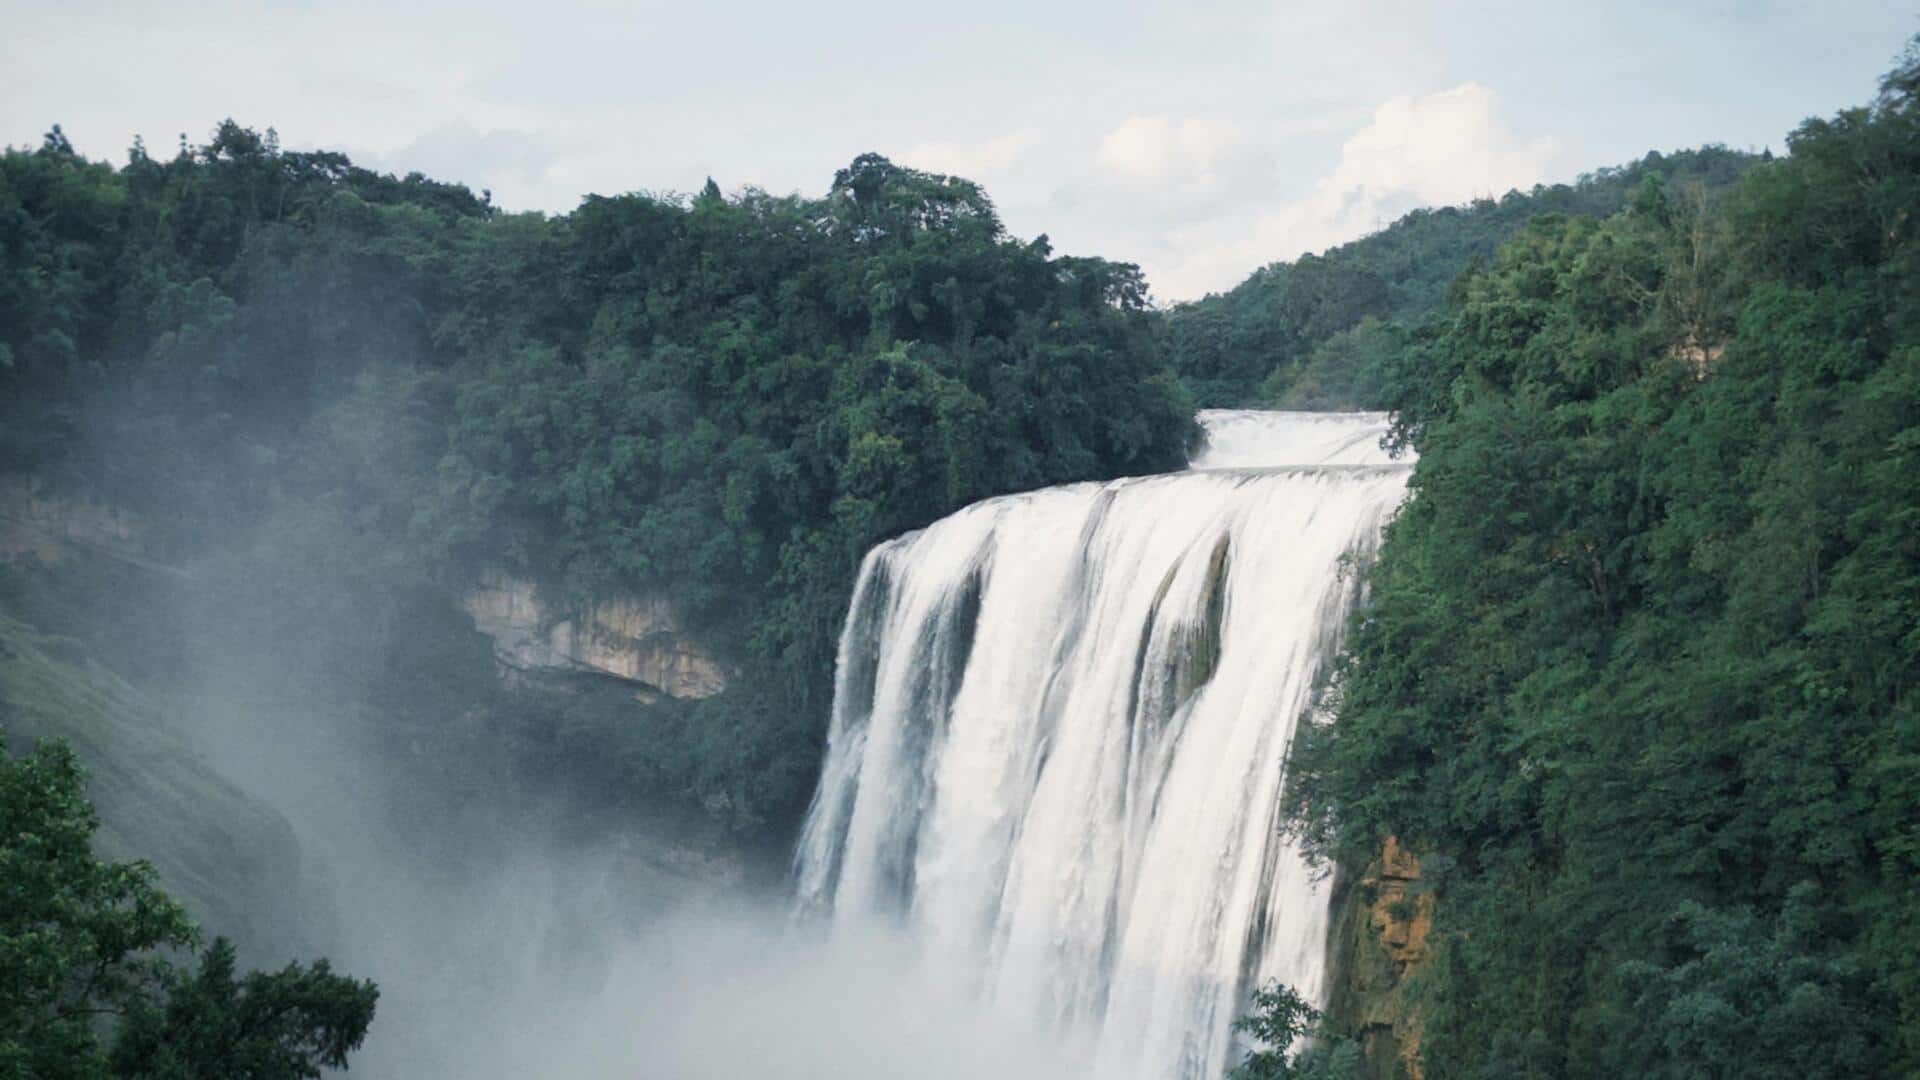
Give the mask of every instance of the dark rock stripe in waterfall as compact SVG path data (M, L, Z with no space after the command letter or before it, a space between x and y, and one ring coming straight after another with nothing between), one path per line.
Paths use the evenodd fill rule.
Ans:
M971 570L942 597L936 617L921 625L911 643L913 679L909 689L898 757L903 784L893 793L894 814L889 818L885 837L876 850L878 893L894 914L904 913L912 899L921 820L928 807L934 749L944 730L974 642L983 578L992 559L992 545L987 546ZM888 557L899 557L898 547Z
M857 583L841 642L836 679L836 710L845 710L841 738L854 742L864 741L875 699L883 624L893 605L893 577L884 549L871 553ZM821 829L827 839L820 849L827 853L827 864L818 870L824 883L816 898L824 903L839 880L845 852L845 840L859 786L857 771L841 786L822 784L813 795L807 817L809 827ZM804 845L796 851L795 872L800 873L800 852L807 850Z

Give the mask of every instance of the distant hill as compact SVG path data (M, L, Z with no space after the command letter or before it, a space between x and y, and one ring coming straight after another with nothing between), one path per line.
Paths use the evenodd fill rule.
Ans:
M1202 407L1281 405L1306 408L1377 407L1368 361L1381 351L1398 348L1402 335L1443 304L1449 283L1477 260L1484 260L1528 221L1545 214L1609 215L1623 208L1635 187L1655 172L1674 185L1697 184L1711 190L1728 187L1762 157L1716 145L1664 155L1654 151L1636 162L1587 174L1571 185L1543 186L1465 205L1412 211L1381 231L1314 256L1263 266L1232 290L1173 307L1159 321L1167 358Z

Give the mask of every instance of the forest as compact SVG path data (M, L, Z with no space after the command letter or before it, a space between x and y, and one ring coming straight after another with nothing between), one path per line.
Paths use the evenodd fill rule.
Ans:
M1858 1077L1920 1073L1920 582L1920 51L1910 50L1874 103L1799 126L1780 160L1752 163L1727 187L1645 175L1613 215L1538 215L1450 288L1448 301L1382 369L1397 439L1421 452L1410 501L1390 528L1347 654L1295 757L1291 820L1328 858L1363 858L1390 834L1424 853L1440 943L1417 988L1425 1021L1419 1048L1429 1077Z
M1316 410L1377 409L1387 404L1386 367L1407 348L1409 334L1446 306L1449 289L1464 272L1478 269L1531 220L1545 213L1605 218L1623 209L1635 188L1650 177L1688 193L1716 193L1737 182L1750 165L1771 160L1770 151L1755 155L1716 145L1664 154L1656 151L1628 165L1597 170L1570 184L1544 185L1466 204L1416 210L1378 232L1319 254L1261 268L1231 290L1167 309L1156 325L1166 358L1202 407L1261 407Z
M368 174L337 154L280 152L275 139L226 123L209 143L156 162L137 146L122 169L82 159L56 129L39 149L6 153L0 191L7 278L0 294L0 468L128 509L157 526L148 547L164 563L189 557L226 586L292 572L307 586L267 617L288 646L360 671L380 663L353 643L310 640L327 604L414 623L433 620L431 590L501 564L535 578L564 601L616 586L665 592L752 670L742 690L687 717L662 708L647 736L616 749L649 786L719 807L743 830L790 819L809 792L836 635L859 557L873 543L988 495L1079 479L1165 470L1183 462L1193 410L1152 343L1145 284L1132 266L1052 255L1045 239L1012 240L977 186L862 157L840 172L824 200L766 194L593 197L565 218L502 214L461 186ZM424 738L447 742L439 707ZM587 760L610 747L557 747Z
M1434 957L1414 975L1425 1077L1920 1076L1920 171L1920 53L1911 47L1872 103L1802 124L1778 156L1711 147L1650 156L1567 184L1415 213L1362 240L1259 270L1232 291L1162 310L1139 269L1011 236L977 184L860 155L817 198L744 189L590 196L569 214L507 213L460 184L382 174L232 122L159 158L137 143L119 166L84 157L60 131L0 155L0 477L138 517L143 565L81 571L26 559L0 564L0 728L13 737L0 788L0 1075L195 1075L253 1054L250 1076L316 1076L360 1045L379 992L318 962L247 975L215 925L205 940L144 862L95 859L81 765L57 742L74 681L113 678L174 709L209 663L270 666L294 682L274 692L335 714L413 800L393 826L427 858L458 860L463 838L556 798L575 831L662 806L764 851L785 850L818 776L838 636L863 552L993 494L1181 468L1202 406L1392 410L1396 443L1419 452L1412 497L1388 531L1344 653L1294 751L1284 823L1330 867L1364 865L1390 836L1420 854L1436 909ZM669 597L742 673L721 695L687 702L503 684L453 597L496 567L532 579L560 610L618 590ZM1244 1076L1359 1076L1362 1066L1334 1009L1308 1052L1249 1058ZM1280 987L1259 997L1255 1032L1307 1032L1312 1010ZM110 1039L88 1017L120 1015Z

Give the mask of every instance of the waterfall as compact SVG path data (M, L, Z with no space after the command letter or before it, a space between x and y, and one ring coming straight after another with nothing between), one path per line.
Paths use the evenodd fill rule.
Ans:
M1277 977L1311 1000L1324 1000L1328 886L1278 832L1276 817L1290 739L1358 594L1354 562L1366 558L1404 495L1409 468L1378 449L1384 415L1202 412L1208 442L1185 473L1074 485L987 500L872 550L864 561L839 647L834 706L823 776L795 855L798 903L841 933L876 924L903 927L928 970L961 982L993 1012L1086 1042L1091 1073L1105 1077L1217 1077L1232 1061L1232 1024L1252 986Z

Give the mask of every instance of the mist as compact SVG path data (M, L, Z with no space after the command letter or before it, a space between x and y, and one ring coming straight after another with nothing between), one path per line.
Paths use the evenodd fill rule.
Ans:
M396 608L366 581L315 551L354 551L365 539L304 507L287 507L244 529L237 517L226 548L134 589L166 649L133 626L120 647L174 673L177 726L212 767L287 818L301 851L300 880L278 883L277 938L240 942L249 963L268 968L322 954L338 969L380 984L379 1011L351 1074L372 1077L619 1077L730 1078L748 1075L867 1077L1078 1076L1075 1044L1027 1019L992 1014L963 973L929 970L913 940L883 925L827 930L792 911L785 840L744 839L640 786L619 792L520 769L507 749L475 736L421 753L396 686L509 712L527 700L500 684L487 644L453 613L433 620ZM426 625L459 645L470 680L450 693L447 674L416 667Z
M992 1017L962 987L941 980L916 963L911 943L877 933L854 942L838 936L831 944L798 931L778 908L725 903L705 914L683 911L644 928L608 929L603 938L576 943L589 953L555 964L552 953L512 979L470 994L430 975L425 985L444 988L420 1017L395 1011L409 1032L399 1039L369 1044L366 1066L393 1075L660 1077L719 1080L748 1076L887 1078L912 1075L939 1078L1002 1076L1017 1079L1084 1075L1070 1044L1014 1020ZM503 880L494 896L464 898L478 904L458 945L471 947L470 957L486 956L487 942L471 939L499 928L486 921L537 899L540 890L568 880L549 865L510 883Z
M560 791L530 798L499 789L422 790L436 782L380 758L351 714L312 701L304 665L327 666L338 657L242 648L262 627L215 622L193 626L197 690L179 716L195 747L221 772L280 811L293 826L304 860L293 911L281 912L282 941L243 943L252 962L268 968L315 953L381 987L380 1011L351 1072L372 1077L656 1076L662 1077L976 1075L984 1068L1009 1076L1065 1075L1064 1048L987 1020L957 987L937 985L913 966L908 943L877 932L869 941L828 943L789 913L775 856L686 843L703 828L665 810L612 817ZM282 553L256 547L248 555L256 568ZM340 640L331 628L307 625L313 641ZM289 587L291 579L255 577L270 587Z

